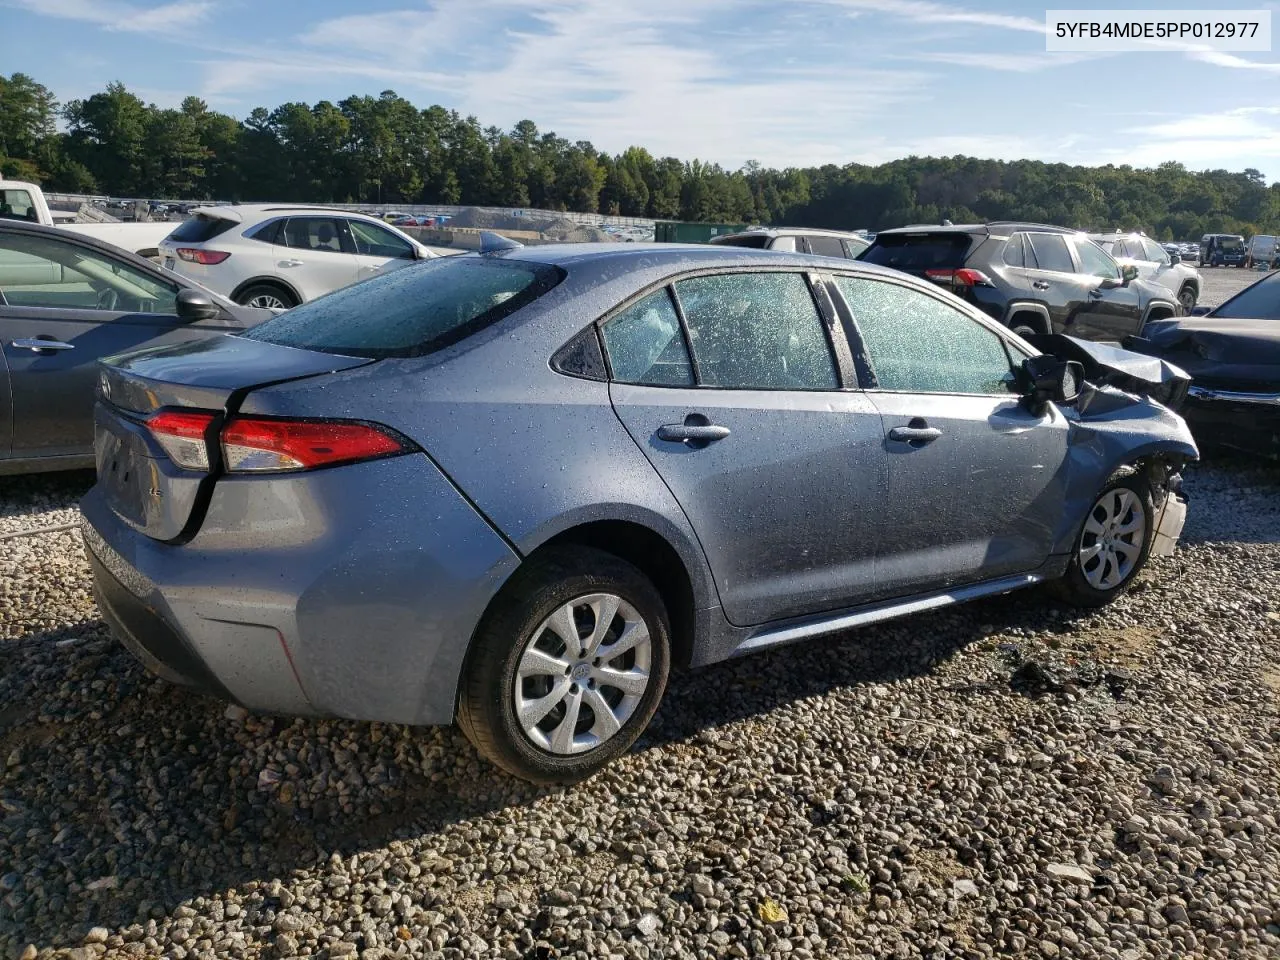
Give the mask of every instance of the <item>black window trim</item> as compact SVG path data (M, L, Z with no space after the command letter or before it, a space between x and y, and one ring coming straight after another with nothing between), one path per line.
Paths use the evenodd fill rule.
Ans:
M762 264L750 266L719 267L688 270L648 284L601 315L594 323L598 330L610 383L658 389L740 391L750 389L767 392L827 393L861 390L853 374L851 361L848 369L842 364L837 345L836 326L824 312L817 291L815 267L805 265L779 264ZM675 284L683 280L705 276L740 274L747 273L796 273L804 277L826 338L838 383L838 387L786 391L763 388L726 387L703 383L692 345L684 309L675 290ZM653 384L639 384L616 379L602 329L606 323L652 293L664 287L673 304L680 323L682 337L694 376L693 385Z
M846 317L849 329L846 334L859 349L853 354L859 359L858 370L860 375L865 374L867 384L864 388L867 392L906 395L997 398L1008 400L1020 400L1019 394L1010 393L979 394L938 391L891 390L880 387L854 312L839 289L836 279L842 277L883 282L924 294L974 321L995 335L1003 348L1012 374L1017 377L1019 365L1015 361L1008 329L977 310L971 310L964 303L957 304L942 296L936 291L896 277L850 270L846 268L833 270L830 276L829 287L833 301L843 309L842 320Z

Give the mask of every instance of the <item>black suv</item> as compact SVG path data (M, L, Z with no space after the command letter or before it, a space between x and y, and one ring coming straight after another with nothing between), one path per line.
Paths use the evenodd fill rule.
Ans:
M1135 267L1124 268L1084 234L1058 227L1020 222L993 222L975 225L913 226L879 232L859 259L892 267L936 282L1021 334L1064 333L1086 339L1114 341L1139 333L1147 321L1179 316L1180 307L1167 289L1138 279Z

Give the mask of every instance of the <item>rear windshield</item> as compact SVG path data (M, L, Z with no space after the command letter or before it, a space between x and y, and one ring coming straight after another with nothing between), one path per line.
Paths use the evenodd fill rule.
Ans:
M421 356L450 345L533 302L563 280L564 272L550 265L464 255L444 257L399 269L387 274L343 288L274 317L246 334L249 338L287 346L351 356L374 358Z
M733 246L764 249L768 247L770 237L766 235L741 235L737 236L725 236L714 238L710 241L715 244Z
M216 237L229 230L235 225L234 221L197 215L189 218L180 224L169 234L168 239L179 242L194 243L201 243Z
M880 234L858 258L863 261L909 271L922 271L932 269L952 269L962 267L971 243L970 235L960 232L926 234Z
M1243 249L1243 238L1239 236L1219 236L1210 239L1223 249Z
M1212 311L1211 315L1216 318L1233 319L1261 319L1280 320L1280 281L1280 274L1273 273L1248 287Z

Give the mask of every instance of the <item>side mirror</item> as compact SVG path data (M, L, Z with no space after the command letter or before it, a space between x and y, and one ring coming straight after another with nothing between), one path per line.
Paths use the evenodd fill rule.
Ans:
M213 319L219 316L221 312L219 307L207 293L191 288L184 288L179 291L176 298L176 312L178 317L187 322L194 322L202 320Z
M1084 375L1084 368L1079 362L1061 360L1048 354L1027 358L1022 364L1023 380L1028 387L1026 395L1036 409L1041 410L1050 402L1062 405L1074 403L1077 398Z
M1130 265L1124 265L1121 271L1123 284L1127 285L1134 280L1138 278L1139 273L1137 267Z
M1197 305L1190 311L1190 316L1205 316L1209 315L1212 309L1211 307L1203 305Z

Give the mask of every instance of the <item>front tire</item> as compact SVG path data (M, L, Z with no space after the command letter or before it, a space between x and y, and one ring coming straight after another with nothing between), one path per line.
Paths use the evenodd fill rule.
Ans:
M666 687L670 659L670 627L664 602L650 581L635 566L595 548L553 548L527 562L500 594L478 628L463 676L457 718L463 732L485 758L513 775L537 783L573 783L590 776L628 750L649 723Z
M1188 284L1178 293L1178 300L1182 307L1185 314L1189 315L1196 305L1197 297L1196 291Z
M1154 533L1155 512L1150 486L1141 475L1132 474L1112 479L1095 499L1080 528L1066 574L1056 584L1058 594L1073 606L1100 607L1109 603L1126 590L1145 565L1149 555Z

